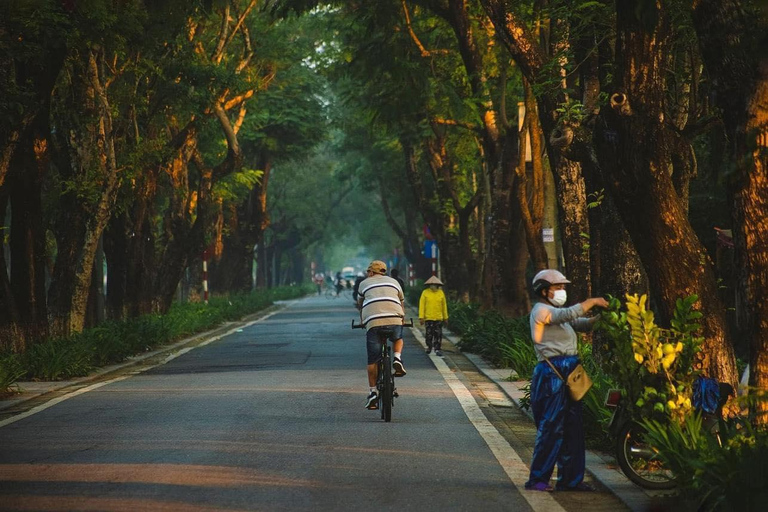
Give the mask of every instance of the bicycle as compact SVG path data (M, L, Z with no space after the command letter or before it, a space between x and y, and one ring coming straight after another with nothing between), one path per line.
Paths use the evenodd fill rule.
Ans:
M335 286L328 286L325 292L325 297L330 300L340 298L351 300L352 296L351 290L344 288L338 291Z
M381 355L379 359L377 370L377 379L376 386L378 394L378 406L381 412L381 418L386 422L391 422L394 398L399 397L394 382L394 375L392 369L392 357L391 348L386 340L394 333L391 329L379 329L378 336L381 347ZM364 329L364 324L357 324L352 320L352 329ZM413 319L411 319L409 324L403 324L403 327L413 327Z

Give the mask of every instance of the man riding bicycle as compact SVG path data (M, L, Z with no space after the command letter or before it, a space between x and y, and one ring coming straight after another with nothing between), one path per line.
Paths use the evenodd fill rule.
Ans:
M357 305L361 312L361 322L367 330L366 334L367 348L367 373L370 392L367 399L366 408L373 410L378 408L378 397L376 385L377 377L377 365L381 352L379 337L379 332L385 329L391 331L387 338L393 342L393 352L394 360L392 364L395 378L407 375L401 359L403 347L403 341L402 337L404 312L404 297L402 289L396 280L386 275L387 269L385 262L375 260L370 263L367 270L367 278L360 283L358 294Z

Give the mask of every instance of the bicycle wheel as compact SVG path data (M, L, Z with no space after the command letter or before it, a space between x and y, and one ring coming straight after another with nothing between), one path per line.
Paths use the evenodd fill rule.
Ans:
M393 381L390 351L389 347L387 345L385 357L382 360L382 388L380 392L380 403L382 418L386 422L390 422L392 415L393 389Z

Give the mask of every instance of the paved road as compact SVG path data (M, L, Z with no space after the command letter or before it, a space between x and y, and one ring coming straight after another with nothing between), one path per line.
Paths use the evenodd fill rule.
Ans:
M590 497L520 491L526 466L509 444L515 430L498 417L486 418L488 407L461 368L462 363L426 357L412 332L407 332L404 360L409 374L397 382L401 398L396 401L391 424L382 422L378 412L363 408L367 390L363 333L348 327L356 312L346 301L314 297L292 303L281 311L220 339L143 372L112 381L0 428L0 510L486 510L584 510L587 503L607 511L621 507L611 494L597 492Z

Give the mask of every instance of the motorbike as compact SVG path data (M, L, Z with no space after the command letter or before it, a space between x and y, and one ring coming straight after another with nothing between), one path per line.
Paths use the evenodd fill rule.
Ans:
M644 488L652 490L665 490L674 488L677 484L675 474L667 467L658 455L658 450L645 441L645 429L632 415L632 405L621 390L613 389L607 393L605 404L613 413L609 426L609 434L616 440L615 455L622 472L634 483ZM720 441L719 431L722 420L722 408L734 389L727 383L714 383L717 390L707 399L694 400L694 405L702 415L702 425Z

